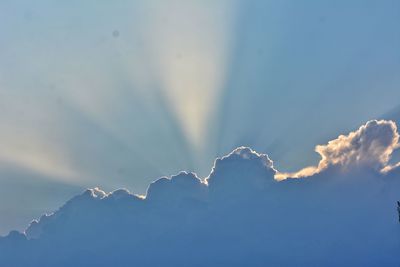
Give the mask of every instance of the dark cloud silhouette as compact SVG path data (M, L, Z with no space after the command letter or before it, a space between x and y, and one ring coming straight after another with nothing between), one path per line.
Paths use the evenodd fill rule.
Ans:
M286 179L279 182L276 178L279 173L267 155L258 153L246 147L239 147L226 156L216 160L209 176L202 180L192 173L183 172L169 178L163 177L150 184L146 196L133 195L124 188L108 193L97 188L89 189L65 203L59 210L32 222L23 234L15 231L0 239L0 266L238 266L398 266L400 262L400 226L398 222L397 201L400 197L400 171L397 167L381 173L381 168L386 168L393 149L398 148L398 135L396 125L389 121L370 121L354 132L342 136L317 149L327 163L326 167L303 179ZM375 163L379 163L379 169L374 168Z

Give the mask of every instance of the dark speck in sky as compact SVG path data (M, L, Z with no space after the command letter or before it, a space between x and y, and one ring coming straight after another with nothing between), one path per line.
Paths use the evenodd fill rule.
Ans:
M112 35L114 38L118 38L120 34L118 30L114 30L112 33Z

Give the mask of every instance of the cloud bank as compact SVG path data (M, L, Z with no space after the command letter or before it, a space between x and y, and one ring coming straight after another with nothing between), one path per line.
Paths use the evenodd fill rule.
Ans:
M395 202L400 198L400 172L397 167L386 171L391 154L398 146L399 135L395 124L390 121L370 121L357 130L315 148L322 158L317 167L304 179L285 179L280 181L277 177L282 173L275 169L272 161L267 155L258 153L247 147L239 147L229 154L216 160L209 176L203 180L192 173L182 172L175 176L161 178L150 184L146 196L139 196L122 189L107 193L98 188L90 189L66 202L59 210L32 222L23 234L15 231L0 239L0 266L239 266L399 266L400 230Z

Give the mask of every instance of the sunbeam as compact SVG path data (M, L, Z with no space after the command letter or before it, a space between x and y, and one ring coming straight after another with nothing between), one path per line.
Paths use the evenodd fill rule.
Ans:
M171 109L177 117L186 136L196 152L200 152L205 144L209 118L216 110L217 99L226 75L227 63L227 57L230 51L231 30L235 8L231 1L205 2L194 2L170 1L168 2L158 2L149 13L150 3L146 8L149 16L140 24L144 26L145 37L149 43L148 53L153 55L151 58L155 77L159 77L161 89L164 90Z

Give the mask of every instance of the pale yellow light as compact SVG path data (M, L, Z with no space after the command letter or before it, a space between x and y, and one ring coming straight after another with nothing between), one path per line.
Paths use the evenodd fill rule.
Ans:
M189 141L195 149L199 149L204 143L209 120L214 111L219 92L223 86L228 59L233 9L232 1L220 1L216 2L202 1L169 1L164 3L158 2L145 25L146 29L144 32L148 34L150 49L153 55L156 73L160 80L161 88L165 93L171 109L181 125L182 129Z

